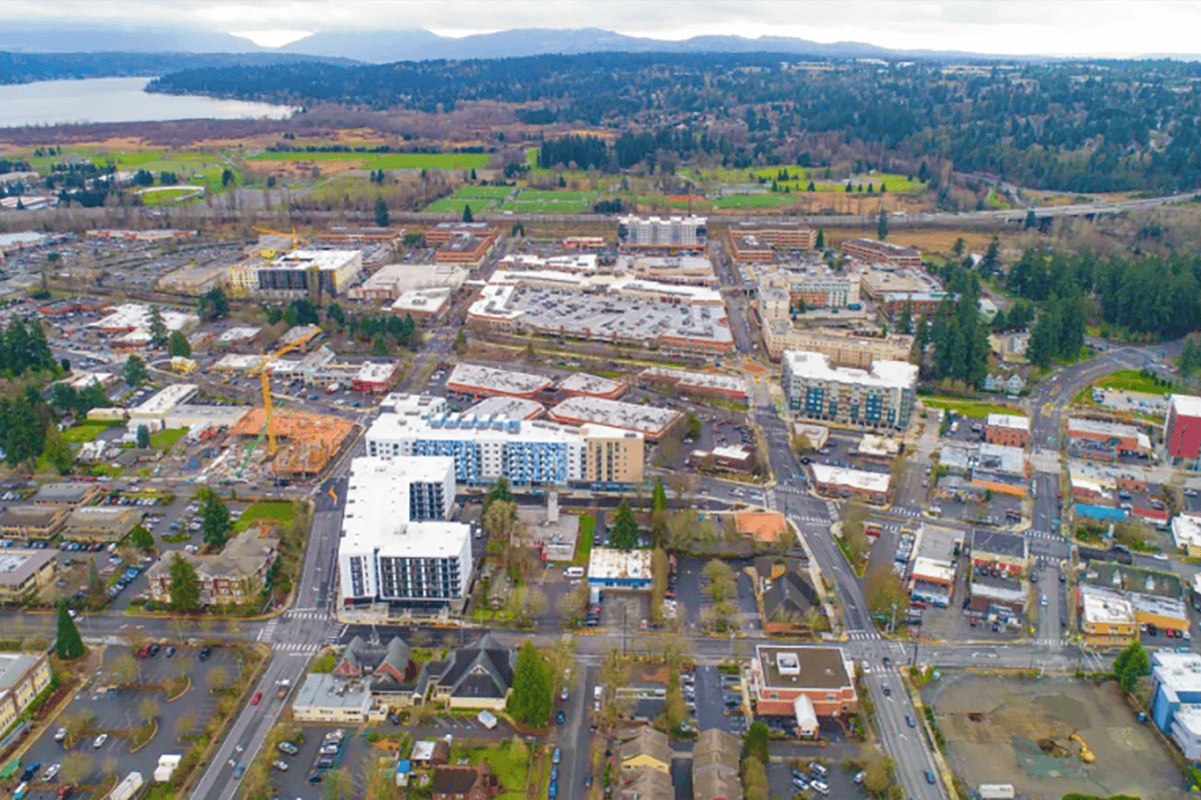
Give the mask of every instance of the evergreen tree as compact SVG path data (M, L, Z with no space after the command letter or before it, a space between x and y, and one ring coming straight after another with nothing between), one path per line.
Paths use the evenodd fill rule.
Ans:
M137 387L142 385L148 378L148 372L144 361L137 354L132 354L128 358L124 366L123 373L123 377L126 384L131 387Z
M1151 666L1149 657L1141 642L1135 640L1114 659L1114 675L1124 691L1133 692L1137 686L1140 679L1151 673Z
M991 326L994 330L1001 331L1007 327L1008 323L1004 309L998 309L991 322Z
M770 732L766 724L761 721L755 721L748 728L743 740L742 751L742 756L756 758L765 765L770 761Z
M963 238L959 236L954 243L952 250L953 254L957 257L963 256L966 244Z
M390 218L387 206L382 197L377 197L374 209L375 222L377 227L385 228L389 226Z
M668 507L666 491L661 477L658 477L652 493L651 506L651 511L666 511Z
M512 502L513 498L507 480L502 476L497 479L493 487L485 497L481 509L485 512L490 504L496 501Z
M912 321L912 313L911 304L906 303L901 309L898 314L897 325L897 332L903 334L907 334L911 333Z
M202 532L204 541L215 550L221 549L233 527L230 517L228 508L223 500L210 488L204 487L198 493Z
M882 209L878 217L877 228L877 233L878 239L882 241L886 240L889 232L889 222L888 213Z
M167 344L167 349L170 356L177 357L189 358L192 354L191 347L186 337L181 331L177 330L170 334Z
M617 549L629 550L638 547L638 525L624 497L614 513L614 520L609 539L611 546Z
M200 582L195 569L192 564L176 552L173 557L169 570L169 582L170 606L172 611L187 612L192 612L200 609Z
M151 445L151 437L149 429L146 425L139 425L136 432L137 447L141 449L148 449Z
M69 444L63 438L56 424L51 424L46 427L43 452L50 464L61 474L69 473L74 463L74 454Z
M386 341L384 337L381 335L374 338L370 355L377 357L386 357L389 353L389 349Z
M84 655L85 649L79 631L67 607L65 600L59 602L55 649L56 655L61 659L67 661L78 659Z
M137 525L130 533L130 538L131 544L140 549L145 550L152 548L154 545L154 539L151 533L142 525Z
M465 204L462 216L462 221L465 223L470 223L474 222L471 208L469 204Z
M918 180L923 183L928 183L930 179L930 173L926 162L922 161L919 168L918 175Z
M1027 214L1024 221L1024 229L1030 229L1038 226L1038 221L1036 213L1033 209L1030 209Z
M981 275L986 278L990 277L999 267L999 242L998 238L994 236L978 267Z
M507 713L520 723L534 727L543 727L548 723L550 712L553 706L553 675L552 668L546 658L537 651L532 642L526 641L519 650L512 680L512 688L506 707Z
M815 241L815 249L820 250L825 250L825 242L824 229L819 229L816 236Z
M342 327L345 323L345 312L337 302L328 304L326 311L327 320L335 323L338 327Z
M169 335L158 306L152 306L148 331L150 336L150 342L152 346L158 349L162 349L167 346Z
M1179 375L1183 378L1190 378L1201 366L1201 348L1197 347L1194 337L1186 337L1178 364Z
M206 293L201 295L198 301L198 314L202 320L210 321L223 318L228 315L230 310L228 301L222 288L216 287Z

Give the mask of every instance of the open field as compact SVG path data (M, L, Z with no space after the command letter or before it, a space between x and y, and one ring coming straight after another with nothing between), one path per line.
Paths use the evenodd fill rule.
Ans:
M793 198L787 194L761 194L757 195L727 195L713 200L713 206L718 209L769 208L775 208L793 203Z
M1147 724L1138 724L1112 680L1096 685L1088 682L1045 678L1039 681L943 672L943 680L928 684L921 693L935 711L938 723L947 742L949 765L971 788L983 783L1012 783L1020 797L1058 798L1074 791L1088 795L1129 795L1147 800L1165 800L1187 796L1182 777ZM1079 746L1068 738L1076 732L1096 755L1096 763L1085 765L1078 758Z
M203 194L203 187L188 186L184 187L167 187L144 190L138 193L145 205L161 205L173 203L185 197L196 195L198 191Z
M1099 388L1107 388L1161 395L1171 391L1174 387L1166 386L1161 382L1157 382L1153 377L1145 376L1138 371L1126 369L1112 373L1100 379L1093 384Z
M508 197L515 190L511 187L499 186L462 186L455 193L455 197L464 199L471 198L475 199L490 198L499 199Z
M986 418L990 413L1005 414L1020 414L1024 413L1021 409L1013 407L981 401L958 398L935 396L923 396L919 398L926 407L941 408L953 410L965 417L978 418Z
M440 153L436 154L414 153L384 154L364 166L369 169L457 169L462 170L486 168L492 157L488 154L458 153Z
M260 520L271 520L283 525L287 525L291 523L293 516L292 503L285 501L272 502L268 500L255 503L248 507L234 524L235 532L244 530L254 523Z
M87 421L73 426L62 431L62 440L71 443L80 443L92 441L111 426L122 423L112 423L105 421Z
M434 213L461 213L465 205L470 206L473 216L495 207L495 200L485 198L481 199L459 198L453 197L443 198L427 206L423 211Z
M151 445L153 448L165 451L170 449L176 442L187 434L188 428L177 428L175 429L165 429L151 434Z

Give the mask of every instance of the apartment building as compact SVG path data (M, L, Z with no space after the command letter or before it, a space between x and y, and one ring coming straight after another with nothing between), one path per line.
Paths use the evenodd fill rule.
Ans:
M655 216L643 217L627 215L618 218L618 244L621 249L684 251L703 252L707 243L707 218L693 215L664 217Z
M874 361L868 370L831 366L829 357L823 353L810 351L784 351L783 356L783 386L790 410L805 418L872 427L888 427L902 429L907 427L912 409L918 370L917 366L902 361Z
M452 458L384 459L370 456L352 459L338 549L339 601L344 607L381 602L428 608L460 603L465 599L473 570L470 526L444 520L453 497Z
M0 653L0 727L6 730L14 724L41 692L50 685L52 673L46 652L21 652L19 653Z
M267 572L278 556L280 540L271 533L268 526L249 527L228 541L220 554L210 555L198 555L184 553L179 556L191 563L197 574L200 587L200 600L203 605L238 605L254 599L264 586ZM170 559L160 559L146 571L152 598L159 602L170 603Z
M1174 464L1195 470L1201 468L1201 396L1172 394L1170 398L1165 426L1164 440L1168 456Z
M1027 416L991 413L987 417L984 431L986 443L1018 448L1024 448L1029 445L1031 424Z
M740 264L769 263L776 259L778 253L794 251L808 251L814 248L816 240L816 231L804 225L772 222L767 224L751 223L742 223L728 227L728 240L733 260Z
M265 258L260 254L230 268L229 275L230 285L234 295L278 299L293 299L320 294L327 297L343 296L362 271L362 250L320 250L298 249Z
M890 361L903 362L908 360L915 340L913 336L901 334L880 335L878 330L860 330L848 328L796 328L788 321L780 319L764 326L763 334L767 352L770 358L779 361L787 350L809 351L824 354L835 366L850 367L866 370L875 362Z
M921 268L921 254L918 249L899 245L890 242L861 238L856 238L842 242L842 249L849 257L868 263L885 263L900 267Z

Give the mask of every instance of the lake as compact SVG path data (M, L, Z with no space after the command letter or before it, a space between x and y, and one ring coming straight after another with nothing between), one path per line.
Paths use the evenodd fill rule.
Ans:
M47 81L15 85L0 85L0 127L86 123L132 122L206 118L213 119L270 118L282 119L291 115L294 108L263 103L202 97L146 93L143 89L151 79L118 77L75 80Z

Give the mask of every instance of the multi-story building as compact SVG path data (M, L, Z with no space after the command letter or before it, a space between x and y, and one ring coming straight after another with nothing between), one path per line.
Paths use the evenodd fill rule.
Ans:
M763 334L768 356L774 360L780 360L786 350L808 351L825 354L834 365L868 370L873 363L885 361L907 362L915 340L913 336L901 334L880 335L878 330L861 330L846 328L796 328L788 320L778 319L764 325Z
M1020 415L998 414L994 413L987 416L985 427L985 439L987 443L1019 448L1024 448L1028 446L1030 437L1030 421L1028 417Z
M267 574L278 555L280 539L271 534L268 526L249 527L228 541L220 554L208 555L180 554L195 568L200 588L200 602L205 605L239 605L254 599L264 587ZM170 560L160 559L146 571L152 598L159 602L170 603Z
M977 528L972 530L971 545L971 560L974 567L980 566L995 567L1014 574L1024 573L1029 566L1029 544L1027 538L1023 535L983 528Z
M784 351L783 356L783 383L790 410L805 418L874 427L889 427L901 429L907 427L912 409L918 370L916 365L898 361L874 361L869 370L829 366L829 357L822 353L809 351Z
M1149 454L1151 447L1150 437L1137 427L1133 425L1102 420L1079 418L1069 418L1066 429L1070 449L1078 456L1100 460L1112 460L1121 455Z
M859 238L854 238L841 243L843 251L853 258L868 263L886 263L900 267L921 268L921 254L918 249L899 245L890 242Z
M1094 647L1124 646L1137 639L1140 633L1132 602L1120 594L1103 588L1087 584L1080 584L1077 589L1077 601L1082 637Z
M646 249L676 251L703 251L707 243L707 218L698 216L642 217L629 215L618 218L618 242L621 249Z
M260 254L230 268L229 277L232 292L238 296L290 299L319 295L330 297L345 295L353 280L362 272L362 250L312 250L300 249L265 258Z
M453 495L452 460L448 458L381 459L374 456L352 460L338 552L340 603L346 607L377 602L431 608L461 603L466 597L473 569L470 528L467 524L444 521Z
M682 411L601 398L577 395L569 398L550 409L548 413L552 420L562 423L577 425L592 423L637 434L651 441L657 441L684 420Z
M51 684L52 674L46 653L42 652L0 653L0 727L7 729L13 725L42 691Z
M487 240L491 243L495 243L500 234L500 229L483 222L444 222L435 225L425 230L424 234L425 244L429 247L439 247L446 244L459 236L468 235Z
M1168 649L1159 649L1151 652L1151 717L1162 732L1176 742L1185 758L1192 762L1201 759L1201 655L1194 653L1182 653L1172 652Z
M759 281L761 291L766 285L787 288L792 306L803 304L805 308L840 308L860 302L860 279L855 273L835 272L823 262L817 262L798 265L789 265L776 271L763 274Z
M5 549L0 552L0 602L15 603L23 601L32 594L53 581L57 564L53 550L43 549Z
M448 456L454 459L454 479L469 484L491 483L501 476L512 484L529 485L584 483L626 484L642 482L644 437L638 433L600 424L564 425L541 421L512 419L502 416L480 416L445 412L443 404L432 402L423 406L399 401L389 404L397 413L382 413L366 432L367 455L387 459L402 459L417 456Z
M758 645L751 666L751 676L748 689L755 704L756 713L762 715L796 716L798 703L810 705L813 713L819 716L831 716L855 712L859 705L853 677L855 668L842 650L836 647L797 647Z
M1170 398L1165 427L1165 444L1168 456L1174 464L1191 469L1201 469L1201 396L1172 394Z
M779 252L800 251L812 250L816 241L816 232L811 228L799 224L777 223L762 224L756 223L742 223L728 227L728 237L733 261L742 264L767 263L773 261Z

